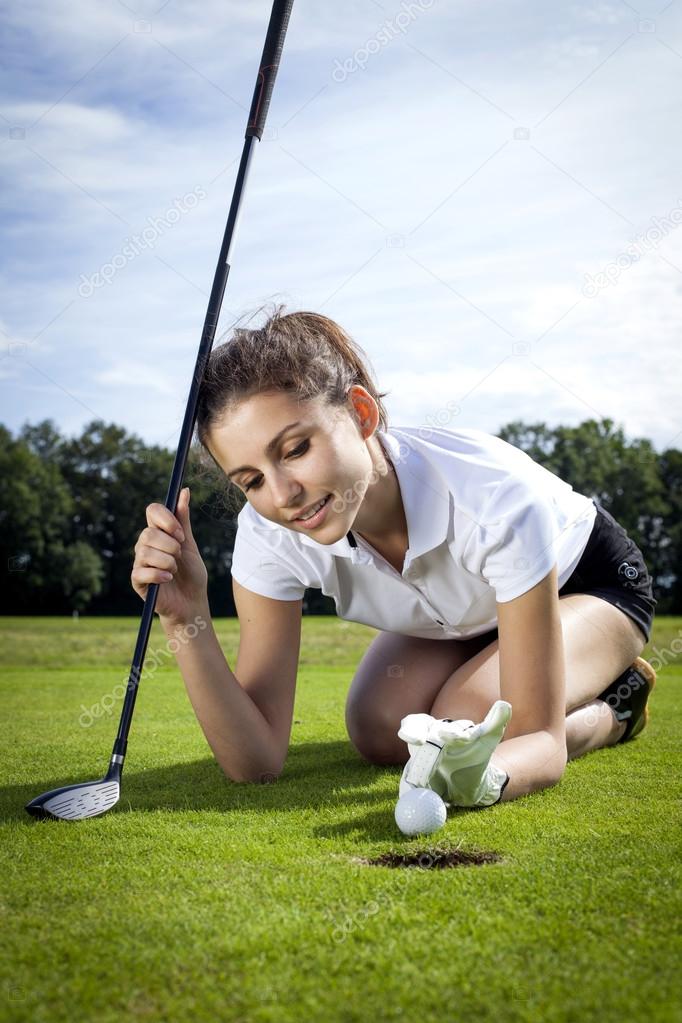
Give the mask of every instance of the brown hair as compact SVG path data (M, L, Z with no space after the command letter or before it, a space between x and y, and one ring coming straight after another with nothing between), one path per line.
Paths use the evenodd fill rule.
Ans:
M389 392L379 392L366 354L336 322L318 313L303 311L284 314L285 305L277 305L259 329L234 328L231 339L213 349L208 361L199 394L196 425L197 440L213 465L217 466L207 446L208 436L213 425L251 396L268 391L283 391L302 401L322 397L329 405L339 407L346 404L349 388L360 384L374 399L378 407L380 428L385 431L388 425L388 415L381 399ZM226 505L233 511L244 505L244 494L228 480ZM206 467L205 457L200 453L200 461Z

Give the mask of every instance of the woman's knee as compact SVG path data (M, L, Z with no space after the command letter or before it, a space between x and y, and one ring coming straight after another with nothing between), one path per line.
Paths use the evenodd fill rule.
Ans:
M354 735L350 727L348 731L352 744L361 757L369 763L379 766L396 765L404 765L410 755L406 743L398 737L397 732L393 735L390 729L379 731L372 737L370 732L363 730Z
M349 738L359 754L370 763L379 764L399 763L406 750L406 744L396 735L401 721L406 714L419 711L428 698L421 700L406 678L406 666L396 649L396 645L389 641L377 642L388 634L382 633L372 643L356 672L347 695L345 707L345 721Z
M406 763L408 756L407 745L397 735L402 719L410 713L429 713L438 693L451 674L475 653L475 641L437 641L382 632L373 640L358 666L347 696L345 712L346 727L351 741L362 757L372 763L381 764Z

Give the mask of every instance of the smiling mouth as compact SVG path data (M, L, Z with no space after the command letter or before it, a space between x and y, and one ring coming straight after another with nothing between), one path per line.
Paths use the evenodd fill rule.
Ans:
M309 509L300 516L295 517L292 521L304 521L310 518L313 518L316 513L330 501L332 495L328 494L321 503L318 503L310 507L316 510L312 511ZM306 518L303 518L304 514Z

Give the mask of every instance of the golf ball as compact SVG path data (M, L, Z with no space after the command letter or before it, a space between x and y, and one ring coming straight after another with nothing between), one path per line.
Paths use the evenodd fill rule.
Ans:
M433 833L445 824L447 817L447 808L441 797L431 789L425 788L415 788L405 793L398 801L395 808L395 821L402 833L408 835Z

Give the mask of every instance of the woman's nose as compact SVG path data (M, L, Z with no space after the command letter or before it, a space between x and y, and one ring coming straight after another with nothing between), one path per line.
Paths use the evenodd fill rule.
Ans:
M276 475L273 479L271 485L271 492L274 505L278 508L285 508L296 504L302 492L301 486L294 481L282 475Z

